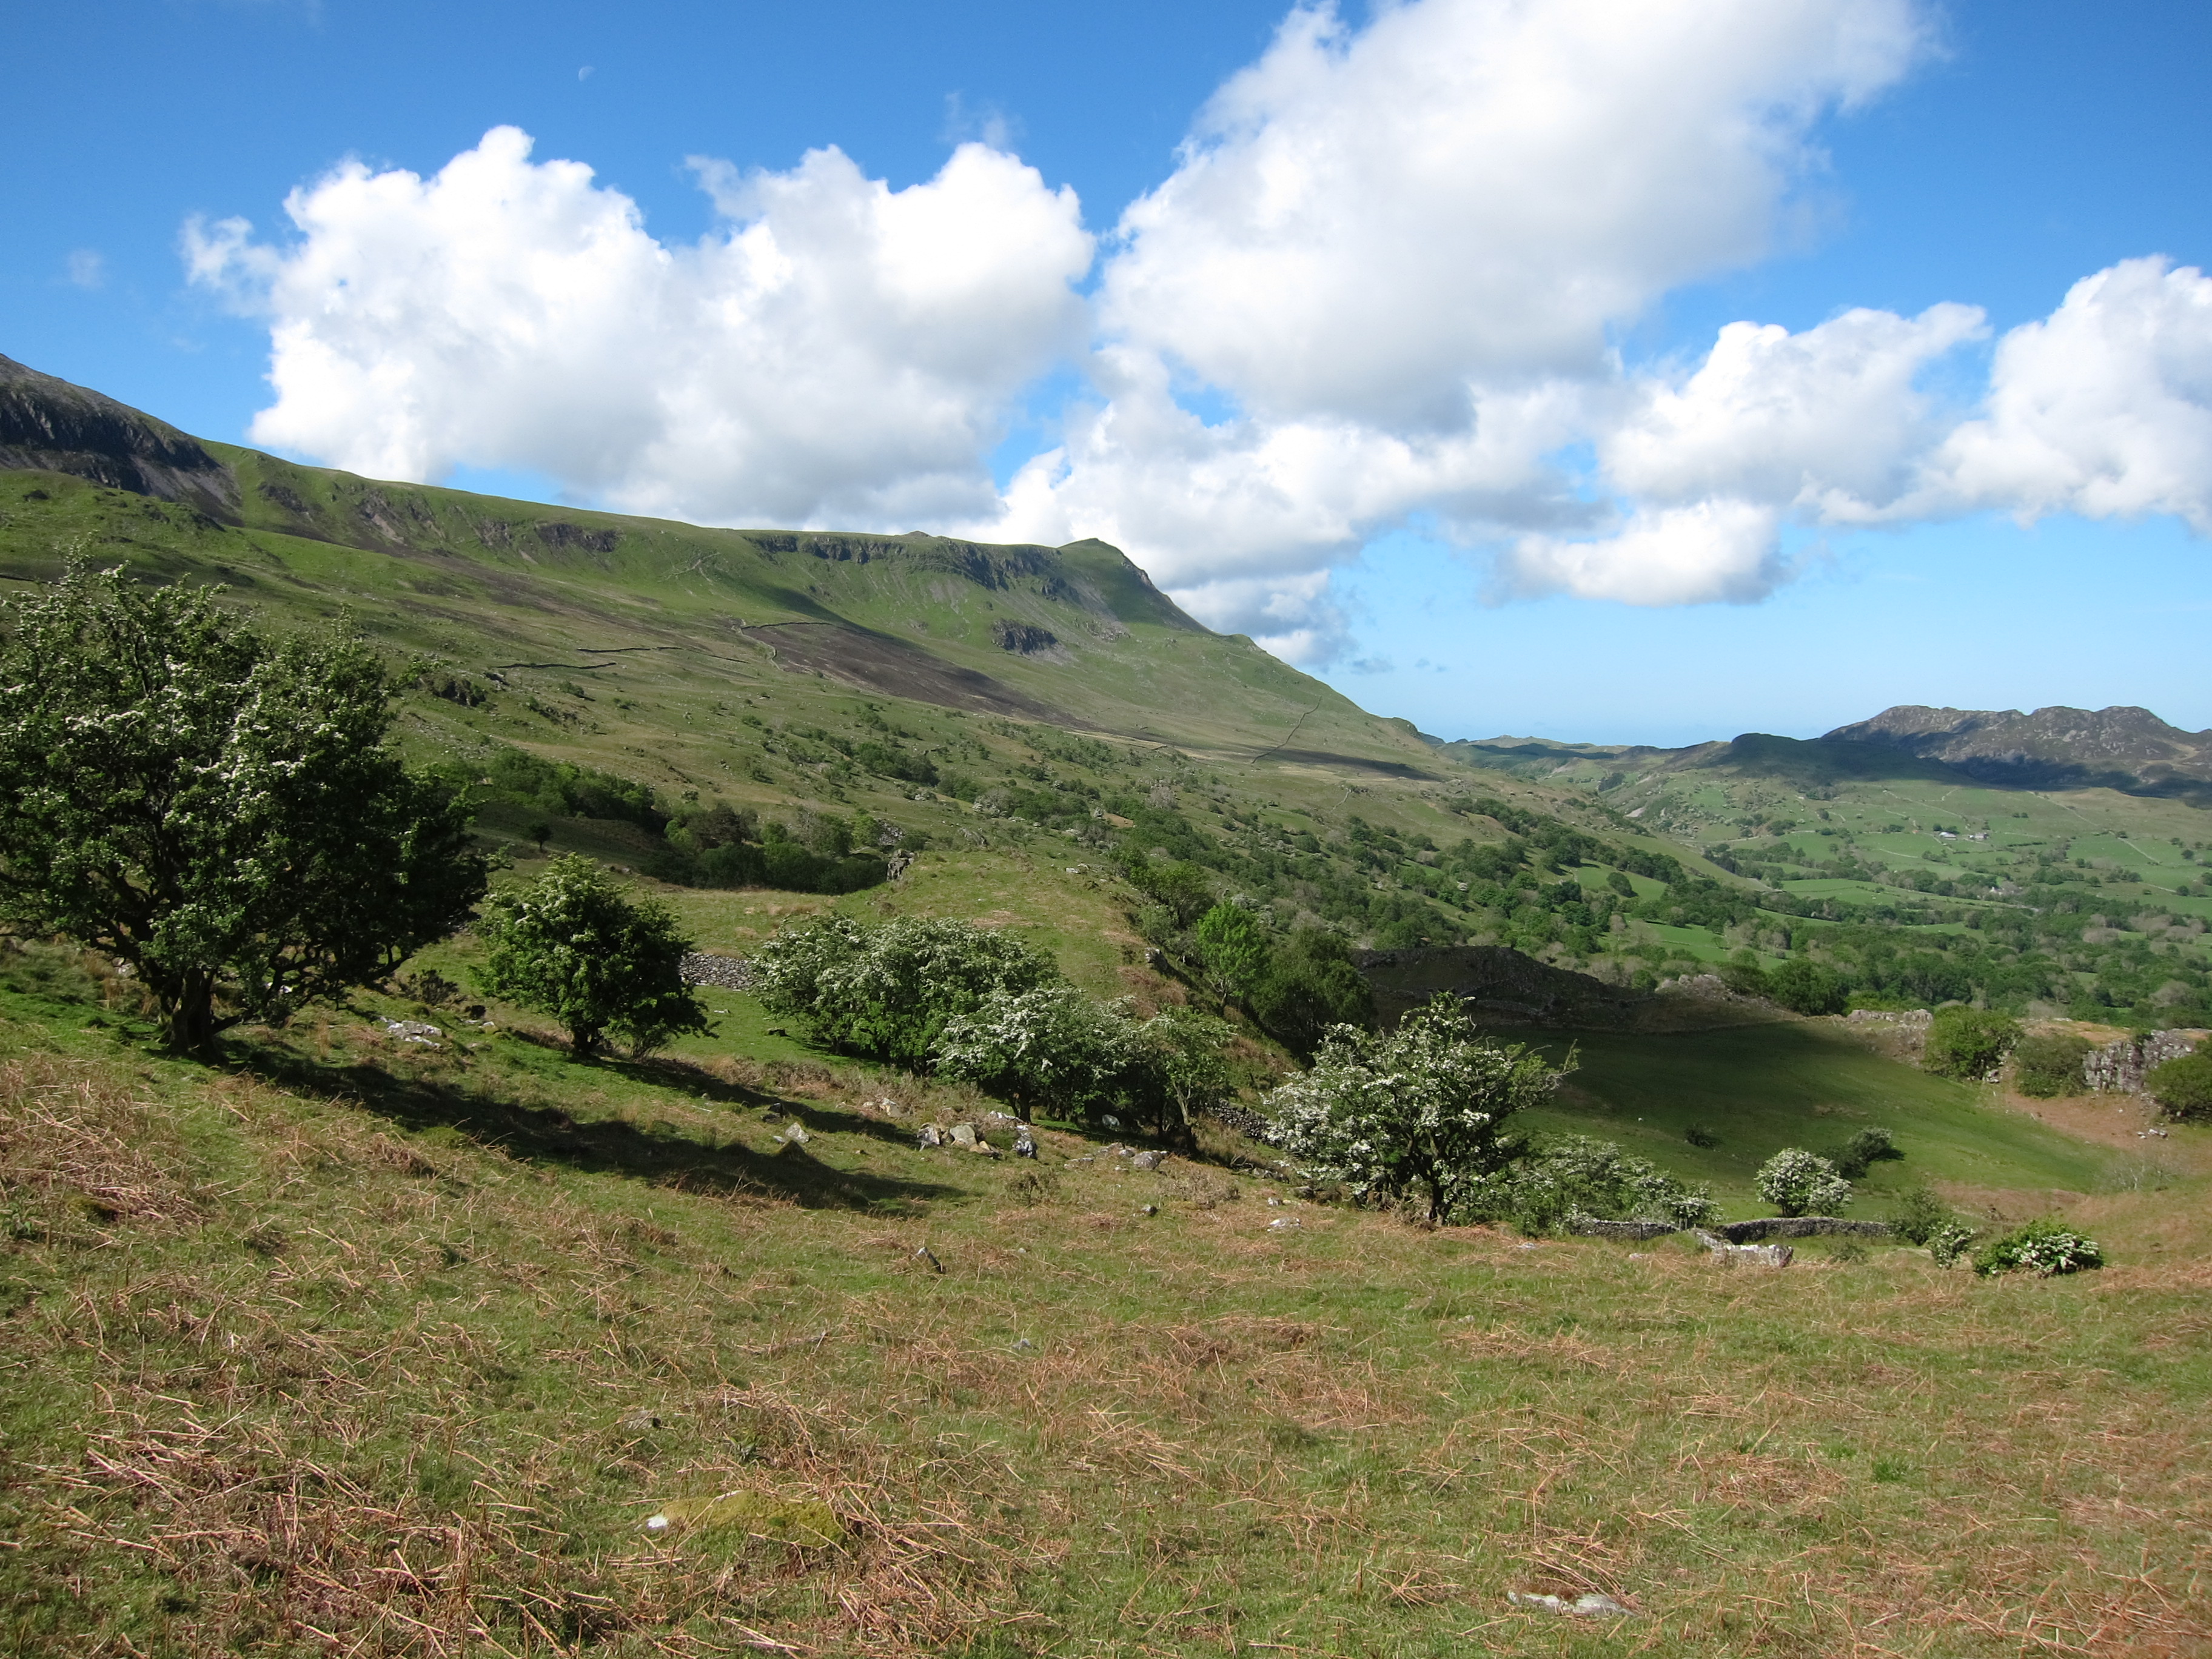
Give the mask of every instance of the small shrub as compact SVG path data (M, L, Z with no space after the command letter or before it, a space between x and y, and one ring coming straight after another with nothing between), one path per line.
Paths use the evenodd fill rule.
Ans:
M1541 1145L1489 1180L1469 1202L1468 1212L1486 1219L1508 1220L1524 1234L1551 1232L1577 1218L1664 1220L1676 1226L1695 1226L1712 1220L1719 1209L1705 1185L1688 1186L1662 1172L1647 1160L1628 1154L1617 1144L1571 1134Z
M1692 1124L1685 1130L1685 1139L1689 1145L1702 1149L1716 1148L1722 1144L1720 1136L1711 1128L1702 1124Z
M1953 1220L1942 1223L1935 1228L1924 1242L1933 1260L1940 1267L1948 1268L1954 1264L1966 1251L1977 1235L1976 1230L1964 1223Z
M2002 1013L1963 1006L1948 1006L1935 1012L1922 1051L1924 1068L1937 1074L1967 1079L1982 1079L1998 1066L2021 1036L2018 1022Z
M2145 1086L2167 1116L2178 1119L2212 1118L2212 1053L2201 1050L2169 1060L2152 1068L2145 1076Z
M1975 1273L1984 1277L2013 1271L2028 1272L2045 1277L2103 1267L2101 1250L2094 1240L2052 1219L2038 1219L1986 1243L1972 1258Z
M1778 1153L1760 1169L1754 1181L1758 1192L1785 1216L1832 1213L1849 1204L1852 1196L1851 1183L1842 1176L1831 1161L1801 1148L1788 1148Z
M1767 975L1769 996L1783 1006L1803 1015L1827 1015L1844 1012L1850 994L1845 981L1832 969L1801 957L1793 957Z
M2059 1035L2040 1035L2024 1037L2014 1050L2014 1085L2020 1093L2033 1097L2048 1098L2081 1094L2084 1091L2082 1063L2094 1047L2083 1037Z
M1888 1131L1875 1126L1855 1132L1834 1161L1838 1173L1848 1181L1861 1179L1874 1162L1903 1158Z
M681 974L681 960L693 948L673 913L654 899L629 899L607 873L589 859L574 855L557 860L544 877L527 889L496 895L486 907L477 929L489 949L477 978L482 991L553 1016L568 1029L575 1056L594 1054L610 1030L624 1038L637 1054L652 1051L678 1035L707 1030L705 1011Z
M1927 1245L1937 1231L1954 1221L1952 1209L1923 1184L1911 1188L1901 1194L1890 1224L1894 1235L1915 1245Z

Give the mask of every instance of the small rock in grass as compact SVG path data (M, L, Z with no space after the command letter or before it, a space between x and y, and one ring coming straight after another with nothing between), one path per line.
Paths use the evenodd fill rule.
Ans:
M1728 1264L1783 1267L1790 1264L1794 1254L1790 1246L1781 1243L1755 1244L1735 1244L1703 1230L1698 1230L1695 1236L1716 1258Z
M939 1147L945 1144L938 1127L933 1123L921 1125L918 1133L918 1146L924 1149Z
M805 1145L811 1138L802 1124L793 1121L787 1126L779 1138L787 1145Z
M1165 1160L1167 1154L1162 1152L1152 1151L1138 1153L1132 1160L1132 1167L1142 1170L1150 1170L1158 1168Z
M1039 1155L1031 1127L1027 1123L1017 1124L1013 1152L1018 1158L1035 1158Z
M1299 1229L1303 1224L1297 1218L1279 1218L1267 1223L1269 1230L1279 1231Z
M953 1145L966 1147L973 1147L977 1142L976 1130L973 1125L965 1123L953 1125L951 1131L951 1139Z
M1609 1595L1599 1593L1587 1594L1571 1601L1558 1595L1508 1591L1509 1599L1514 1605L1563 1614L1584 1617L1609 1616L1636 1616L1633 1611Z
M1159 1212L1159 1206L1155 1204L1148 1204L1142 1206L1139 1212L1146 1216L1157 1216Z

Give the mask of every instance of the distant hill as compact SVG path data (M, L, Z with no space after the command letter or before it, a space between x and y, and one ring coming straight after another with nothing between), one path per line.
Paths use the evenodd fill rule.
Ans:
M2121 706L2091 711L2054 705L2033 713L1898 706L1808 741L1752 732L1731 739L1673 748L1564 742L1510 736L1433 744L1437 752L1466 764L1529 779L1577 783L1609 791L1629 781L1698 770L1772 774L1777 779L1815 784L1888 776L2040 791L2100 788L2212 804L2212 731L2192 733L2176 728L2142 707Z
M1875 744L1946 763L1983 781L2038 788L2100 787L2185 794L2212 781L2212 732L2185 732L2141 707L2117 706L2093 711L2054 705L2033 712L1972 710L1908 705L1891 708L1869 720L1841 726L1826 734L1821 741Z

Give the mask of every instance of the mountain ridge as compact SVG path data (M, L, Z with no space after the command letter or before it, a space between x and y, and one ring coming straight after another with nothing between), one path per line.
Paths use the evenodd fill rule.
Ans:
M51 471L156 498L190 503L219 520L235 522L240 508L238 483L229 467L198 441L173 426L100 393L0 356L0 469Z

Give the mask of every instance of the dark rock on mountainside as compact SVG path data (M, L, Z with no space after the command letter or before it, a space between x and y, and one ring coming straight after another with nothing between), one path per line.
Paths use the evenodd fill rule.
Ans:
M1946 763L1985 782L2033 787L2107 787L2135 793L2196 794L2212 781L2212 732L2189 732L2170 726L2146 708L2122 705L2094 711L2056 706L2024 713L1899 705L1871 719L1828 732L1821 741L1873 744Z
M0 356L0 469L30 469L64 473L112 488L189 504L216 518L234 522L239 517L239 483L230 470L193 438L167 424L104 395Z

